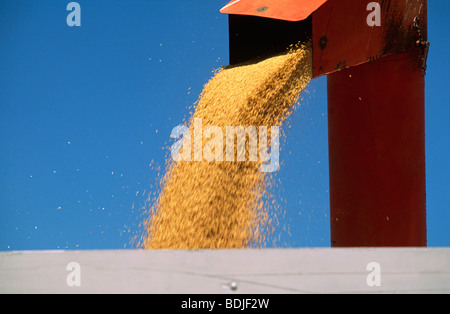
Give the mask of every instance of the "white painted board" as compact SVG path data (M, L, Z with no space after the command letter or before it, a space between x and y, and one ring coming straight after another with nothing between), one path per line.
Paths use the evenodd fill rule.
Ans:
M161 251L125 250L86 251L24 251L0 253L0 293L146 293L217 294L340 293L450 293L450 248L326 248L322 249L259 249L235 250Z

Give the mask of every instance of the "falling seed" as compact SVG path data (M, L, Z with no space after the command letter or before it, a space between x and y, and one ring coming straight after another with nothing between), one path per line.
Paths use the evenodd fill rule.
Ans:
M183 161L176 163L171 160L164 180L161 193L152 208L153 213L148 220L146 236L143 241L142 246L147 249L180 249L241 248L262 245L270 229L271 217L266 208L263 198L266 194L268 185L265 174L260 171L261 161L235 161L231 162ZM190 121L194 118L202 118L204 128L210 125L224 128L228 126L268 126L281 125L290 114L302 91L312 77L312 56L310 47L303 46L298 48L293 46L291 53L273 57L251 65L222 69L214 72L214 76L205 86ZM230 285L230 290L238 285Z

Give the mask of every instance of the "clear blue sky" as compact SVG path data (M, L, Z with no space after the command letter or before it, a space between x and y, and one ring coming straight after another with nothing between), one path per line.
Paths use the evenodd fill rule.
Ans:
M172 129L181 123L215 69L228 63L228 37L227 18L218 11L227 2L218 0L168 1L156 0L78 1L81 6L81 27L68 27L66 23L68 1L1 0L0 8L0 250L57 249L117 249L129 247L133 234L139 233L139 225L143 218L141 210L149 193L157 193L158 175L162 175L167 151L162 148L172 143L169 136ZM290 119L291 126L280 157L283 164L277 176L276 197L286 215L280 215L280 227L275 234L281 236L278 246L298 247L329 246L329 204L327 142L326 80L323 76L309 85L305 101ZM426 137L428 246L450 246L450 137L449 24L450 2L429 0L429 39L431 43L426 82Z

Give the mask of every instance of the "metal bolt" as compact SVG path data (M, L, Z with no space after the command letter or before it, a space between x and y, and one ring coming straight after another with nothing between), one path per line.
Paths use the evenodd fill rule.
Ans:
M256 10L259 12L264 12L268 10L270 8L266 6L262 6L264 7L260 7Z
M328 40L326 35L322 36L319 40L319 46L321 50L324 50L326 48Z

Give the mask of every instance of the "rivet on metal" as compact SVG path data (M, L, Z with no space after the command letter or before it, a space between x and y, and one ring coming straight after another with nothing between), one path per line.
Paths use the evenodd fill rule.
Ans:
M270 8L266 6L262 6L264 7L260 7L256 10L261 13L262 12L264 12L268 10Z

